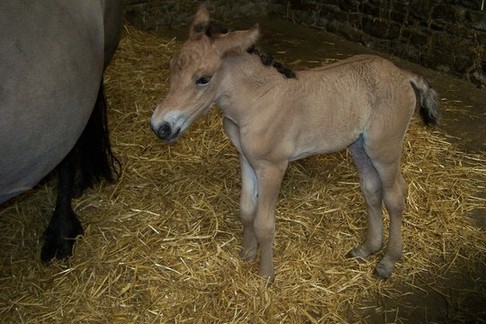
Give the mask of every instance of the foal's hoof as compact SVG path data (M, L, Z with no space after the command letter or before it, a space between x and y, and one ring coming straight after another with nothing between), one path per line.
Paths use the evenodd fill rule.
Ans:
M348 252L345 256L347 258L351 259L355 259L360 263L365 263L368 256L369 255L365 255L365 253L359 253L359 251L358 247L356 248L354 248Z
M382 260L377 266L374 271L373 275L377 278L387 280L385 279L389 279L392 275L393 270L394 268L394 264L390 264L389 262L385 262Z
M264 271L260 270L259 272L259 276L260 276L267 280L266 281L265 287L268 288L272 285L275 280L275 274L273 271L270 273L268 273Z
M239 254L240 257L245 261L253 261L256 257L257 252L257 248L255 247L256 248L251 248L245 249L247 248L242 248Z

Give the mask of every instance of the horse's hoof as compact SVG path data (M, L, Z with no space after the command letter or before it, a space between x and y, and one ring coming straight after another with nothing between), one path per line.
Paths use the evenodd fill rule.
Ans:
M364 258L358 255L356 255L352 252L354 251L350 251L344 256L349 259L353 259L357 261L359 264L363 264L367 262L367 259Z
M47 240L45 241L41 251L41 259L43 263L47 263L51 261L51 260L55 258L60 259L65 259L71 256L75 240L76 239L63 239L59 240Z
M241 249L241 250L239 254L241 258L245 261L253 261L256 257L257 248L256 247L254 248L244 249L246 248Z
M270 288L274 282L275 280L275 275L268 277L266 277L265 288Z
M41 252L41 258L42 262L47 263L55 258L60 259L71 257L76 237L83 234L83 228L77 217L73 217L68 224L64 223L62 225L53 218L44 233L44 243Z
M373 274L375 278L381 279L385 280L390 278L392 275L393 270L393 266L391 266L387 265L382 262L380 262L375 269Z
M274 271L272 271L269 273L268 273L264 271L260 270L259 272L259 276L264 277L262 278L266 279L265 287L268 288L272 285L275 280L275 275Z
M359 259L360 261L364 261L370 256L375 254L381 250L381 247L374 247L370 248L365 245L365 244L361 244L355 247L346 254L346 257Z
M358 258L359 257L355 254L354 250L356 249L351 249L353 250L348 251L345 256L346 258L350 259L354 258Z
M361 245L359 246L358 246L349 251L345 256L347 257L345 258L355 259L359 261L357 262L365 262L367 257L369 256L369 253L365 252Z

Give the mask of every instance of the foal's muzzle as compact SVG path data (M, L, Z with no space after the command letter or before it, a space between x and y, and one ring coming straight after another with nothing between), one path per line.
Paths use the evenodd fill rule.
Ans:
M160 139L165 141L170 142L176 139L179 135L181 131L181 129L179 128L173 129L169 123L165 122L160 125L161 126L156 126L151 123L151 127L154 132Z

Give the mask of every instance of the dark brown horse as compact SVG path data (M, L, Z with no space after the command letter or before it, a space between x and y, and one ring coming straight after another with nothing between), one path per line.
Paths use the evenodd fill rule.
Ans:
M83 232L81 224L71 207L71 198L102 178L112 179L113 156L111 152L106 123L106 108L103 90L102 75L118 44L122 25L122 0L58 0L50 1L2 0L0 6L0 204L32 188L59 164L58 198L52 219L45 233L45 240L41 257L44 262L56 257L62 258L71 255L74 238Z

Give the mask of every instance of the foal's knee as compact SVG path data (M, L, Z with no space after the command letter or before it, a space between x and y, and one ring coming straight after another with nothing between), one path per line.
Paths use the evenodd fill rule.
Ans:
M254 224L255 234L257 239L260 244L264 242L272 242L275 234L275 226L273 221L262 221L256 220Z
M243 224L252 224L254 221L255 216L256 212L256 207L254 204L242 203L240 205L240 217Z
M368 205L375 206L379 204L381 204L382 198L382 188L380 180L377 178L367 178L362 181L361 187L362 191Z
M405 207L405 193L402 189L402 187L401 187L394 190L392 192L392 190L385 192L385 196L384 199L386 207L388 211L391 216L401 216Z

